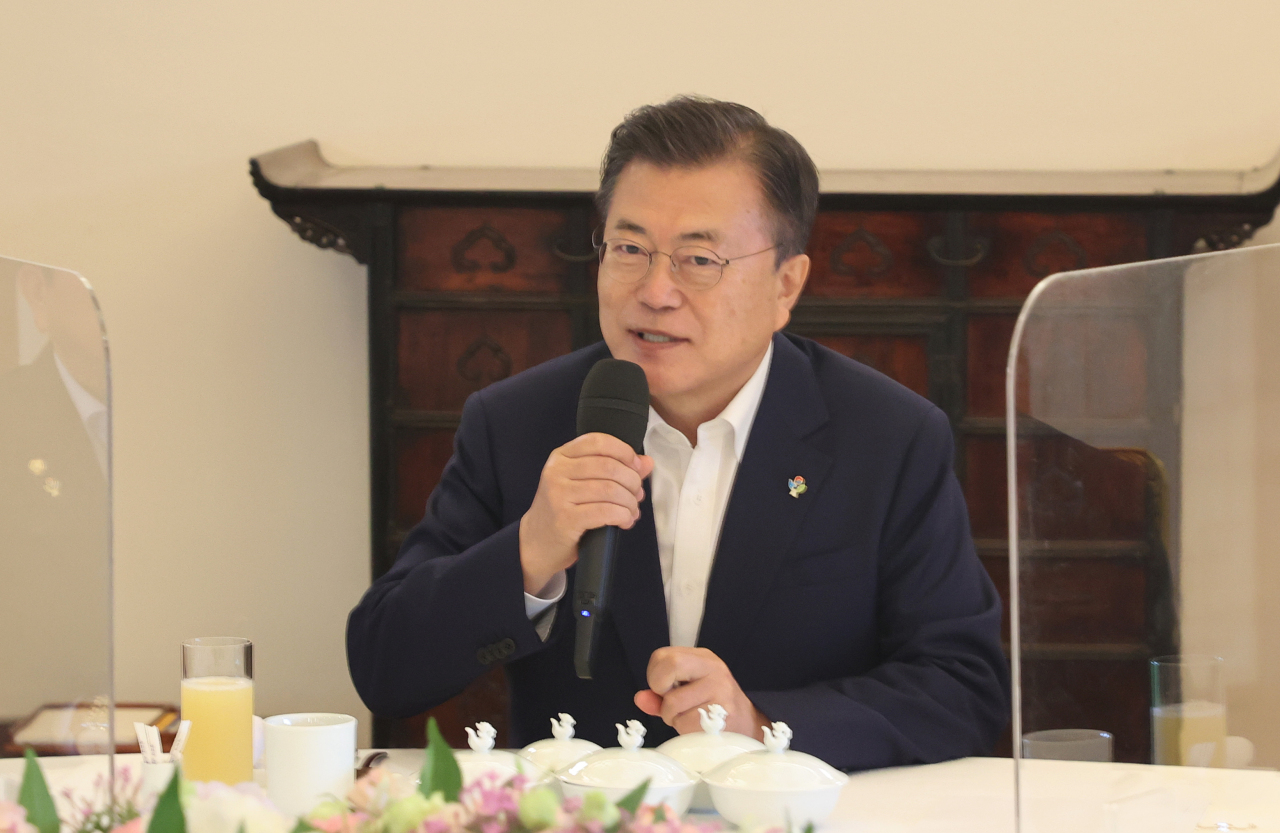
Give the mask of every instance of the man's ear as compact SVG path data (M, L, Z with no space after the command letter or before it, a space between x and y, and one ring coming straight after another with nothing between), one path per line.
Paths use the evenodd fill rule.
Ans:
M31 310L37 329L42 333L48 335L48 313L47 282L43 271L38 267L30 265L23 265L17 272L16 281L22 295Z
M781 329L790 321L790 314L803 290L809 274L811 262L807 254L802 253L789 258L780 265L777 271L778 283L777 307L778 315L777 330Z

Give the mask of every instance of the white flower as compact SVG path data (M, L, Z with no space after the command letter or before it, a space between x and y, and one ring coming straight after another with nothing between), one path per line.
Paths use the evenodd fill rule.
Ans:
M296 821L279 811L269 800L261 788L253 784L244 784L232 787L213 782L196 784L194 792L186 793L183 803L188 833L239 833L243 825L243 833L291 833Z

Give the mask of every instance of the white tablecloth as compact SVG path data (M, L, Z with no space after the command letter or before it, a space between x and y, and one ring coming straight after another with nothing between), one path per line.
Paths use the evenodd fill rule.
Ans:
M1021 788L1024 798L1023 833L1134 833L1228 829L1217 825L1231 824L1240 829L1252 824L1257 833L1280 833L1280 773L1274 771L1205 769L1054 761L1025 761ZM852 776L831 819L821 828L827 833L1013 833L1015 827L1013 762L1009 759L969 758L940 764L873 771ZM52 791L56 794L66 787L84 793L104 767L104 757L50 758L41 760ZM415 774L423 762L421 750L389 750L389 767L407 774ZM8 777L14 794L23 768L21 759L0 760L0 782ZM131 767L137 773L139 755L117 755L117 767Z

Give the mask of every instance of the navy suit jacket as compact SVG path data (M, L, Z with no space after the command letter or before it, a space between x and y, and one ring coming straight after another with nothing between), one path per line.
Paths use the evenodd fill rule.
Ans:
M933 761L989 752L1008 717L1008 666L1000 645L1000 601L973 549L964 501L952 467L953 441L948 419L935 406L880 374L809 340L778 333L765 391L736 475L711 572L698 644L721 656L757 709L793 728L793 746L847 770ZM348 619L348 660L355 686L373 713L391 717L418 714L456 694L496 659L504 660L511 690L512 745L519 746L548 735L550 718L563 711L575 716L578 734L602 745L616 745L615 723L638 718L648 726L647 746L672 736L672 729L637 710L631 697L646 686L646 666L653 651L668 644L668 627L651 503L646 497L638 524L622 534L595 680L578 680L573 669L573 623L565 595L545 643L525 613L517 531L551 451L574 438L578 393L589 368L610 353L599 343L487 387L468 399L455 440L455 453L392 569L374 583ZM808 491L792 498L786 482L802 474Z

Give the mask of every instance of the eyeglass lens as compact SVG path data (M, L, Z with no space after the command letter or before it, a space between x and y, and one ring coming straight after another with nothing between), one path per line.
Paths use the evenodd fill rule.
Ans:
M623 239L611 239L604 242L601 248L601 268L613 279L630 282L645 278L651 267L653 255L665 253L651 253L639 244ZM678 280L693 286L709 286L715 284L722 276L723 264L715 252L701 247L688 246L676 248L669 255L673 273Z

